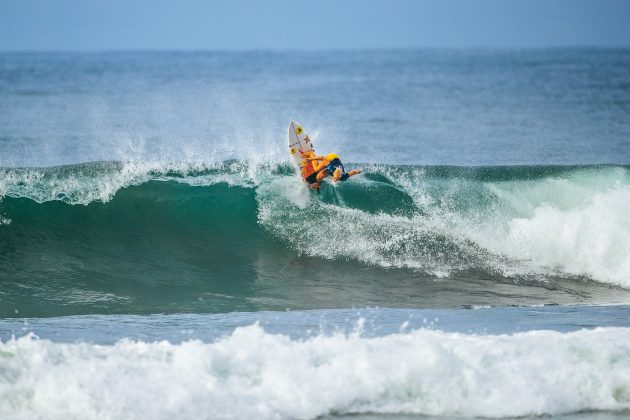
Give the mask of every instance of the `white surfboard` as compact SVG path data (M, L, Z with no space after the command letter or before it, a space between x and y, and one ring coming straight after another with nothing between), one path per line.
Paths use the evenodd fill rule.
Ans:
M305 165L311 165L313 164L304 162L303 156L309 152L314 152L314 148L310 139L301 125L294 121L291 121L288 130L288 139L289 153L301 179L302 179L309 174L312 173L309 166L305 167Z

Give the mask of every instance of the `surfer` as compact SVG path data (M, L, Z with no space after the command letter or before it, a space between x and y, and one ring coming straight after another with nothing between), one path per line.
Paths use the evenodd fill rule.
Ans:
M355 175L362 173L362 171L358 169L354 169L348 172L347 173L338 155L333 153L323 156L313 156L314 154L304 157L304 161L312 163L313 171L306 179L312 189L318 189L321 183L326 177L331 176L333 180L333 182L344 181Z

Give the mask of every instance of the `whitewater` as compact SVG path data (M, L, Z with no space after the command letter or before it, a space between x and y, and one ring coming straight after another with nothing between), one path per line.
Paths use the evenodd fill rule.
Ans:
M228 337L209 345L192 339L175 346L166 341L149 343L123 340L112 346L81 344L59 344L26 336L0 345L1 363L5 378L0 385L4 396L0 410L11 418L85 418L149 417L154 418L316 418L326 414L395 413L451 416L464 415L498 417L569 413L590 410L620 411L630 409L630 336L627 328L600 329L563 334L541 331L502 336L475 336L424 330L369 339L342 335L322 336L296 342L283 335L265 333L259 326L238 328ZM57 389L58 378L64 378L64 387Z
M630 56L627 50L587 49L450 51L248 52L0 53L0 417L9 419L220 418L304 419L353 417L361 419L483 417L622 418L630 414L630 146ZM339 152L347 169L361 168L365 173L341 184L324 183L319 194L308 190L295 175L286 148L286 127L292 118L303 123L320 153Z
M480 308L472 310L330 310L192 315L112 316L99 315L0 321L0 326L14 334L22 332L22 338L4 337L0 349L0 366L5 373L0 383L3 398L0 408L11 418L101 418L134 417L173 418L314 418L362 413L371 418L386 414L416 414L439 416L475 415L489 417L547 415L598 411L624 414L630 407L628 307L605 306L577 309L570 307L504 308ZM50 392L60 378L64 378L63 388ZM76 342L89 331L90 342ZM35 337L32 330L44 331L44 337ZM562 315L563 325L558 324L558 315ZM602 326L585 330L585 326Z

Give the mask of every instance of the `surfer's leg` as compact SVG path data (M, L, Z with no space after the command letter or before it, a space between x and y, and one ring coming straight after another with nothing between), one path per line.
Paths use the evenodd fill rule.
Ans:
M312 161L313 167L316 172L321 171L329 165L331 163L326 159L325 158L318 161Z
M319 172L318 171L317 177L317 181L320 182L329 175L328 171L327 170L323 170Z
M312 165L315 172L319 171L327 165L325 165L323 163L323 161L312 161Z

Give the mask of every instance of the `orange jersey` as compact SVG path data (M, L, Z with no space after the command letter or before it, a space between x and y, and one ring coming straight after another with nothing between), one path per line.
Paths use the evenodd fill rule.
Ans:
M303 178L306 178L315 172L315 169L312 162L308 162L304 164L301 169L301 174Z
M307 158L311 158L315 156L315 153L311 150L311 151L303 152L305 153L300 152L301 156L302 154L303 162L301 166L301 174L303 178L306 178L311 175L315 172L315 168L314 167L313 162L306 162L305 159Z

